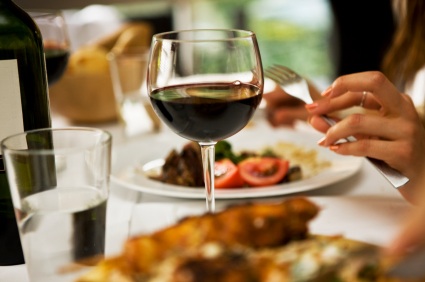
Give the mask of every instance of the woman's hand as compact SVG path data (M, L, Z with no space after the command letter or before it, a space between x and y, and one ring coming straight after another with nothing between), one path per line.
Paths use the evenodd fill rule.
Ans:
M366 156L382 160L408 177L410 181L399 190L407 200L416 203L418 190L425 189L425 180L422 176L425 172L425 131L412 101L408 95L400 93L392 83L380 72L364 72L340 77L326 90L322 94L323 98L305 107L310 114L309 121L312 126L326 134L319 144L328 147L335 152L343 155ZM329 115L333 112L360 105L369 111L349 115L338 122L335 126L329 127L319 115L325 114ZM339 143L338 141L349 136L355 136L359 141L347 143Z

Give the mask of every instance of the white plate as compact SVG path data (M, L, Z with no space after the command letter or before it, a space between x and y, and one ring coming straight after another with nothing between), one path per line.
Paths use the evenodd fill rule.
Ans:
M215 189L215 197L219 199L247 198L283 195L317 189L343 180L355 174L361 168L362 158L337 155L326 148L322 148L315 143L322 136L315 133L297 131L289 129L274 129L267 126L254 126L246 128L229 139L235 151L246 149L261 149L268 145L272 146L279 142L291 142L309 149L314 149L318 151L318 159L331 161L331 166L308 178L288 183L259 188ZM179 151L187 141L170 132L166 131L160 134L147 135L131 142L114 148L114 159L111 181L128 188L157 195L182 198L204 199L205 195L204 188L193 188L171 185L152 180L145 176L140 168L147 163L165 158L173 148Z

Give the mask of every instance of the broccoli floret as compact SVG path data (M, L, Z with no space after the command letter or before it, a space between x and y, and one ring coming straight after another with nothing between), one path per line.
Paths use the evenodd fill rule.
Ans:
M279 158L279 157L274 151L272 148L266 148L261 154L262 157L270 157Z
M215 146L215 157L216 161L227 158L231 160L233 163L237 164L239 161L239 157L232 151L232 147L230 143L228 141L222 140L220 142L219 140Z

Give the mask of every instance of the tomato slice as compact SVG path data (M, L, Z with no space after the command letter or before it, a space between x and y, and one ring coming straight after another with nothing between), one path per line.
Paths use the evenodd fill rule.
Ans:
M243 186L244 182L240 174L237 166L229 159L226 158L215 162L215 188L219 189L228 188L239 188Z
M255 187L267 186L276 184L280 182L285 176L288 171L289 167L289 162L283 159L270 157L252 157L241 161L238 165L240 174L243 180L249 185Z

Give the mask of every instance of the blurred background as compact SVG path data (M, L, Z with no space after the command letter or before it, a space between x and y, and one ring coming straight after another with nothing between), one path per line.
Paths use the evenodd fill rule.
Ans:
M311 80L322 90L338 75L365 70L379 69L381 57L389 44L394 28L394 21L391 8L391 0L347 0L343 1L333 0L128 0L124 1L104 0L100 3L92 0L63 0L59 1L43 0L15 0L23 9L60 9L64 12L68 26L71 44L71 52L75 52L82 46L102 39L120 28L123 23L134 22L148 23L151 28L146 41L150 43L152 33L181 29L198 28L237 28L253 30L258 36L264 68L273 64L282 64L290 67Z

